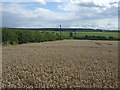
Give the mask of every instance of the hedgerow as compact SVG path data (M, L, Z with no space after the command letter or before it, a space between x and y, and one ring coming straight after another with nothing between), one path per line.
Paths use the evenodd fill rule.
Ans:
M30 30L14 30L7 28L3 28L2 31L2 43L5 44L19 44L33 42L41 42L48 41L63 40L64 39L62 35L49 33L42 33L38 31Z

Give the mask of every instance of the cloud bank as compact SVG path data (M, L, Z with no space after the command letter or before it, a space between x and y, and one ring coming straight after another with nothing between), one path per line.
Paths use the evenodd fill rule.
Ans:
M118 27L118 0L78 0L71 0L64 2L61 0L52 0L55 2L51 5L55 5L53 4L57 3L56 9L55 7L54 10L50 10L47 6L50 3L46 0L35 0L35 2L40 4L37 8L35 3L23 3L25 4L19 3L2 3L2 9L0 9L1 12L2 10L2 25L8 27L37 27L41 28L48 27L59 27L59 26L61 23L63 27L70 28L84 28L109 29L117 29ZM32 5L32 7L35 7L34 9L28 6ZM41 5L45 7L47 7L48 8L45 8L41 7ZM63 11L61 12L58 11Z

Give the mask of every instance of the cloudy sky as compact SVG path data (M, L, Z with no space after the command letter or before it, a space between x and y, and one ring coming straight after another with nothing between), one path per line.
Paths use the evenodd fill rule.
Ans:
M119 0L15 0L5 0L0 3L2 5L2 9L1 7L0 10L2 13L2 26L5 27L27 27L31 28L34 27L38 28L55 27L59 27L60 24L62 24L62 27L67 28L85 28L104 29L117 29L118 27L118 4Z

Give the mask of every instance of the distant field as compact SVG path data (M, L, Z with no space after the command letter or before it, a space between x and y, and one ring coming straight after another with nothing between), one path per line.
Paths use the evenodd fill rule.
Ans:
M118 38L116 39L120 38L118 34L118 32L81 32L77 31L77 32L72 32L73 34L73 36L82 37L87 36L85 35L90 36L98 36L109 37ZM61 34L66 37L70 37L69 36L70 31L62 31ZM61 33L58 31L46 31L48 32L60 33L59 34ZM76 33L76 35L74 34Z

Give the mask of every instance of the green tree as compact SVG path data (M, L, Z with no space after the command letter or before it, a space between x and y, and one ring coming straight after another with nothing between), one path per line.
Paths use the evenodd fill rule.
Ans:
M73 33L71 32L69 33L70 37L73 37Z

